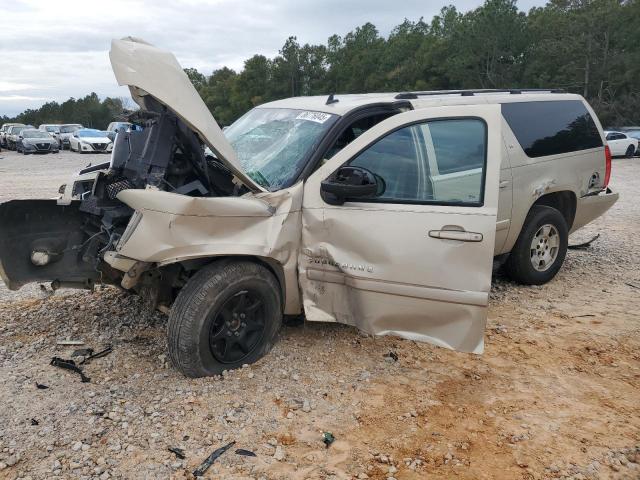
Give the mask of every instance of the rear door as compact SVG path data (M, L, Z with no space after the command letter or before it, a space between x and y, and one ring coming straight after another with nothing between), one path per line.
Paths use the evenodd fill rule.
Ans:
M498 105L439 107L412 111L393 116L369 130L333 157L306 181L303 202L303 230L299 269L306 317L310 320L343 322L377 335L391 334L468 352L482 353L494 247L501 148L501 113ZM386 189L380 196L348 200L343 205L330 205L323 200L320 190L321 182L333 175L343 164L367 168L385 181Z

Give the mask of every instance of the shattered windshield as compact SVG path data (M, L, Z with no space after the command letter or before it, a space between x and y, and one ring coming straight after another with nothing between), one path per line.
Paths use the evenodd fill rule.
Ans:
M225 130L225 135L237 153L238 159L245 172L257 183L272 191L290 186L295 180L313 151L336 120L336 115L320 112L301 110L270 108L257 108L250 111Z

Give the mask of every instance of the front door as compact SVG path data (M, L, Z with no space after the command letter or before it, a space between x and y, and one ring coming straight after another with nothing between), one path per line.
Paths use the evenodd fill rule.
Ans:
M304 188L302 248L298 261L306 318L313 321L335 321L356 326L369 333L379 335L389 334L468 352L482 353L494 249L501 149L501 113L498 105L439 107L417 110L395 115L362 134L309 177ZM320 184L346 165L365 168L373 173L383 187L371 197L346 198L343 204L330 204L323 200Z

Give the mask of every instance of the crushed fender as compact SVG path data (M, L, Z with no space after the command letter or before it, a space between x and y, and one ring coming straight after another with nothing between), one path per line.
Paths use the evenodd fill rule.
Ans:
M578 244L572 245L568 245L568 247L566 248L573 249L584 249L588 248L591 244L592 243L600 237L600 234L598 234L586 242Z
M187 457L186 456L183 449L176 447L168 447L168 451L174 453L178 459L184 459Z
M80 368L76 364L73 360L68 360L57 357L53 357L50 363L50 365L76 372L80 375L82 383L86 383L90 382L90 378L86 376Z
M192 472L195 477L203 476L204 474L210 467L215 461L218 458L234 445L236 441L232 441L226 445L217 449L208 457L204 461L197 469Z

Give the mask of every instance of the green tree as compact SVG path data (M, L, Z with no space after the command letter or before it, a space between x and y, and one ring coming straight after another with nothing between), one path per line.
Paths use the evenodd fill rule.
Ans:
M223 66L207 76L192 68L184 69L187 75L221 125L228 125L250 108L275 99L301 95L387 91L529 87L546 88L563 88L583 95L589 100L604 124L640 124L640 19L640 0L551 0L543 7L533 8L527 13L520 11L515 0L486 0L481 7L462 13L453 6L445 7L429 21L404 19L385 39L372 23L366 23L343 36L333 35L322 45L300 44L295 36L288 37L274 59L257 54L245 61L243 71L237 72ZM47 103L40 108L27 110L18 116L18 120L36 125L40 123L79 122L100 128L113 119L121 116L126 105L113 99L100 100L95 93L82 98Z

